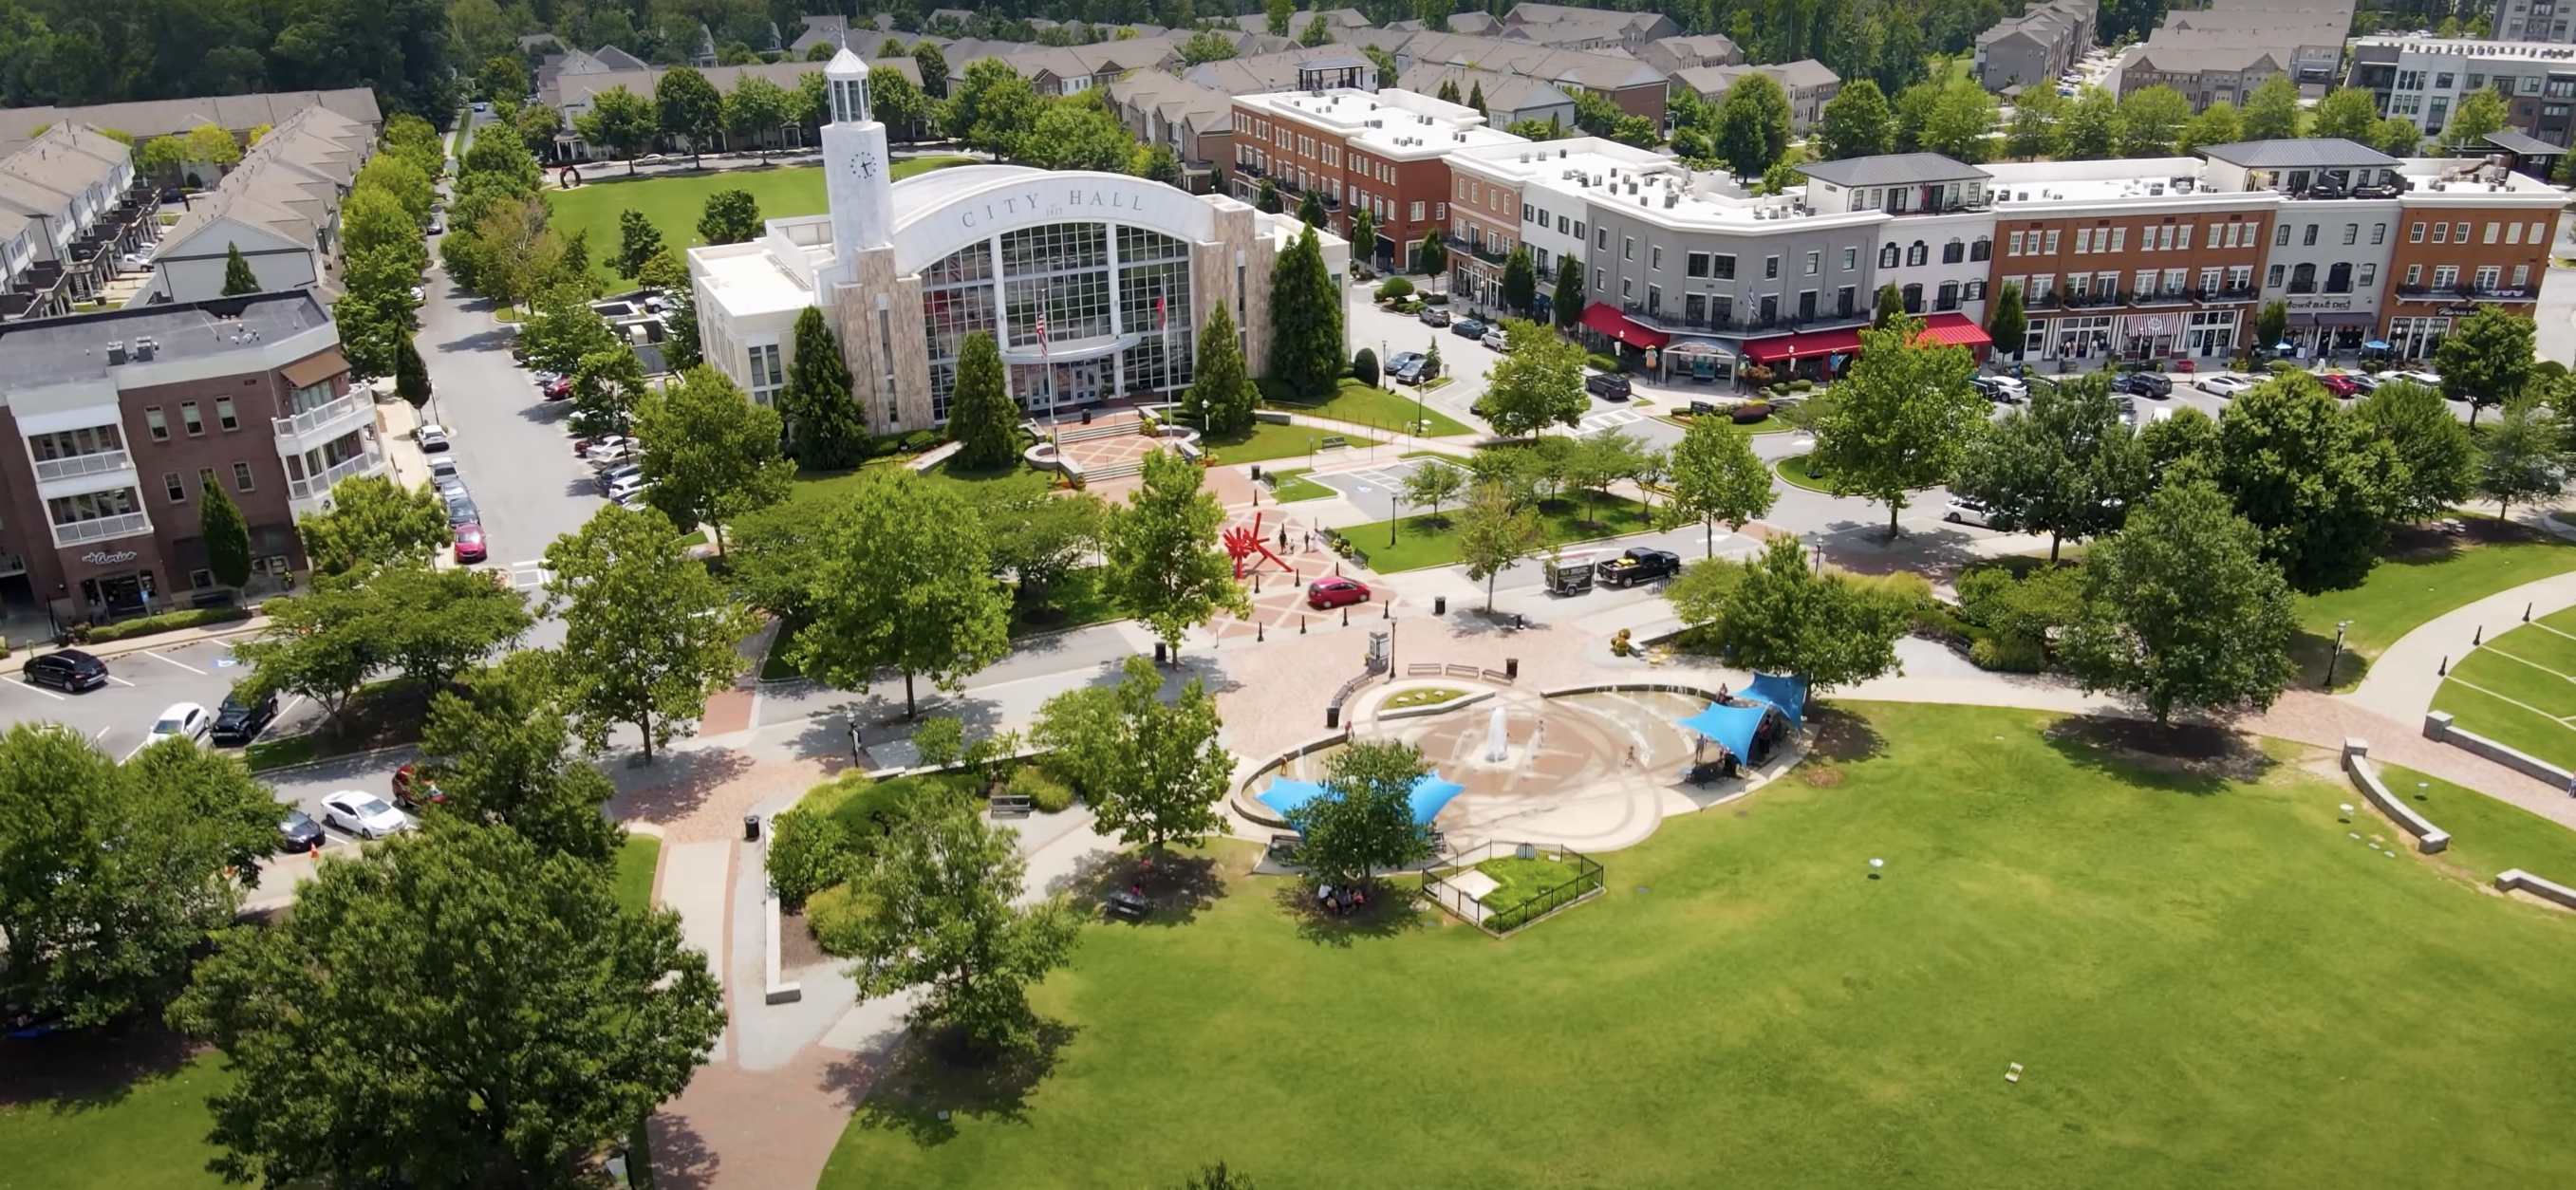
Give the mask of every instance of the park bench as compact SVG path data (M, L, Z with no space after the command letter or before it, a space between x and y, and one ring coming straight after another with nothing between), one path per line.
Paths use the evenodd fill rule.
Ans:
M1106 908L1109 914L1141 921L1150 914L1151 905L1147 899L1129 890L1119 890L1110 894L1106 901Z
M1030 796L1022 794L1000 793L992 796L990 800L990 811L993 817L1013 816L1024 817L1033 814L1033 806Z
M1267 849L1269 855L1274 858L1284 860L1291 856L1302 841L1302 836L1294 833L1272 833L1269 838Z

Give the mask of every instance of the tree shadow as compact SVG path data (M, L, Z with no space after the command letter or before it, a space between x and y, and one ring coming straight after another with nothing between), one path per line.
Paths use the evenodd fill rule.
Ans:
M1375 881L1366 889L1370 904L1354 912L1334 913L1317 900L1315 886L1303 880L1280 884L1272 893L1273 905L1295 923L1299 938L1315 945L1346 949L1359 940L1389 938L1423 928L1419 890Z
M1886 741L1866 717L1833 707L1810 707L1806 715L1810 732L1809 757L1828 763L1848 763L1877 758L1885 754Z
M0 1109L47 1103L58 1113L110 1107L125 1100L141 1084L167 1077L209 1049L154 1018L142 1017L94 1029L73 1029L28 1039L0 1040Z
M1138 926L1175 927L1191 923L1226 892L1226 881L1215 856L1168 853L1158 856L1140 852L1099 852L1081 859L1075 871L1053 883L1049 891L1067 893L1072 903L1090 915L1104 915L1111 895L1140 889L1152 908L1141 918L1110 914L1107 921Z
M660 753L651 767L630 764L620 782L621 788L608 805L612 817L621 821L640 819L653 822L676 822L696 813L720 787L744 775L753 765L752 759L737 750L712 748L685 752Z
M2076 765L2127 784L2203 796L2217 795L2230 783L2256 783L2276 763L2248 738L2224 726L2203 722L2162 723L2114 716L2068 716L2050 725L2042 734L2052 748Z
M1063 1051L1079 1030L1060 1021L1040 1020L1034 1045L988 1055L969 1049L961 1031L946 1027L927 1036L907 1032L884 1061L855 1116L864 1126L906 1133L918 1146L937 1146L955 1138L959 1117L1015 1123L1027 1121L1027 1093L1052 1073Z
M666 1111L657 1113L650 1120L652 1185L658 1190L704 1190L714 1184L721 1169L722 1158L685 1117Z

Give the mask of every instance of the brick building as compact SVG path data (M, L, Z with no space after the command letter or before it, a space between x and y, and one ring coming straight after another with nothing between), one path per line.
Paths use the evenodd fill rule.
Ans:
M1236 199L1254 201L1266 180L1274 186L1284 212L1295 212L1305 194L1318 194L1333 232L1348 237L1353 214L1364 208L1373 212L1377 228L1376 245L1354 245L1352 254L1383 262L1404 260L1425 234L1448 227L1451 184L1447 155L1469 149L1525 142L1490 127L1475 109L1396 88L1373 93L1347 87L1236 96L1233 118L1235 165L1230 177Z

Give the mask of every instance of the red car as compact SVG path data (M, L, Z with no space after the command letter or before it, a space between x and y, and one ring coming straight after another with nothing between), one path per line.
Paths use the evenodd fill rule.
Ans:
M391 786L396 803L402 807L416 809L420 802L443 803L446 797L436 781L419 779L418 764L405 764L396 770Z
M483 533L478 524L469 523L454 528L454 559L459 565L484 562L487 557L487 549Z
M2327 391L2339 398L2352 398L2359 393L2359 385L2352 377L2342 374L2324 374L2317 377L2318 383Z
M1371 596L1370 589L1364 584L1349 578L1336 576L1320 578L1309 585L1308 601L1315 609L1329 609L1334 607L1367 602Z

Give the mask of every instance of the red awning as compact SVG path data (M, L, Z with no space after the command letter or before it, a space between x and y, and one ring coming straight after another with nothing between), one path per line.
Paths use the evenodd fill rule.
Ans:
M1749 342L1745 346L1745 355L1754 361L1766 364L1788 358L1812 358L1837 353L1855 352L1859 345L1859 326L1839 329L1782 336Z
M1664 347L1670 337L1666 334L1643 327L1627 318L1614 308L1602 303L1592 303L1585 308L1581 321L1584 326L1640 349L1658 349Z
M1926 322L1926 327L1920 341L1927 344L1968 347L1972 349L1992 346L1991 335L1963 315L1953 312L1931 315Z

